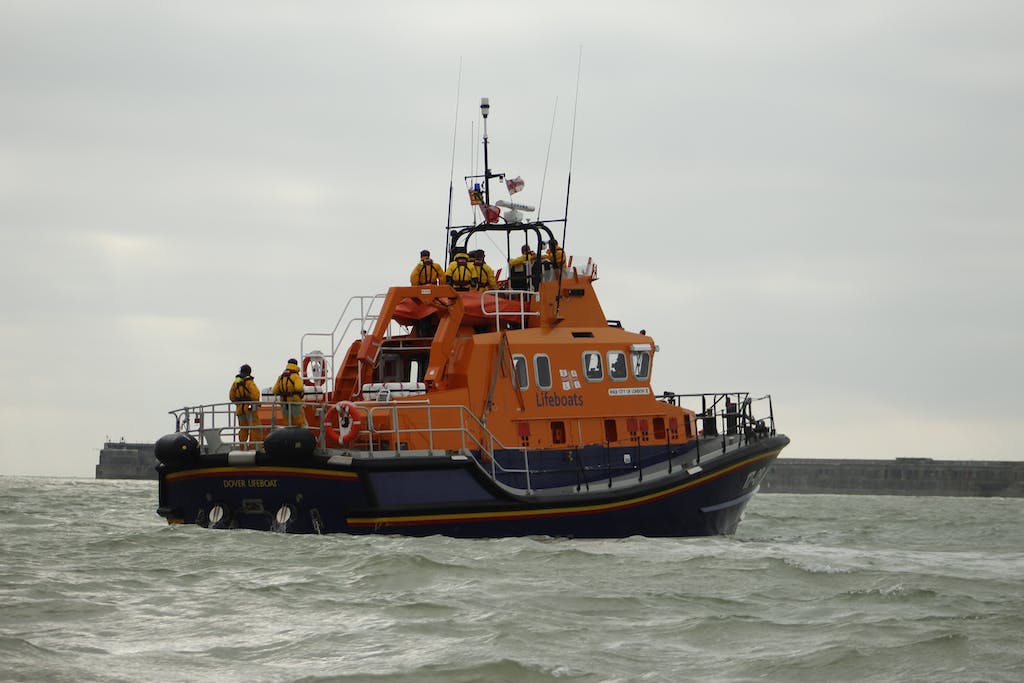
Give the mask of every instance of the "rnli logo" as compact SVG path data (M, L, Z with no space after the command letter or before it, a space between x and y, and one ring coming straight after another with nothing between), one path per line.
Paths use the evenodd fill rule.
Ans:
M582 394L575 393L566 395L554 393L535 393L536 407L583 407L584 401Z

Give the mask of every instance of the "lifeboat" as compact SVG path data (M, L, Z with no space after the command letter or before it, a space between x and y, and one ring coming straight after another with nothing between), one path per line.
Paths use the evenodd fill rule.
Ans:
M771 396L742 391L682 393L655 390L652 376L662 349L644 330L632 331L606 315L598 297L596 264L590 260L578 267L564 250L565 220L526 220L532 207L513 201L490 202L491 181L507 179L490 171L468 178L470 201L487 209L480 223L445 228L445 255L470 254L476 244L507 244L506 258L521 257L513 277L482 290L466 291L446 283L419 286L397 285L380 294L351 297L333 329L302 334L298 357L303 358L305 427L287 427L272 396L265 396L259 407L261 441L253 452L238 440L240 427L232 403L211 403L172 410L176 431L159 440L159 513L171 523L298 533L401 534L414 536L495 537L534 535L587 538L699 536L734 533L745 507L789 439L776 430ZM518 178L503 183L512 193L524 186Z

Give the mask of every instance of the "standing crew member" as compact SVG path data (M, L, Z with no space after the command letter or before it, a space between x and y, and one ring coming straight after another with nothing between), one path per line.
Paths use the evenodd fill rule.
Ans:
M556 239L552 238L548 240L548 249L546 250L543 258L560 268L565 266L565 257L563 249L559 247Z
M481 248L472 252L473 264L477 271L477 282L476 289L482 291L497 289L497 282L493 271L489 265L485 263L485 252Z
M277 380L272 389L272 393L280 398L285 426L306 426L306 421L303 410L303 401L304 389L299 366L297 360L290 358L284 371Z
M260 423L258 413L258 406L260 399L260 391L251 374L251 366L243 363L229 390L229 400L236 404L235 410L239 427L238 440L243 450L251 450L244 447L248 443L252 445L252 450L255 450L255 444L262 439L262 431L258 427Z
M530 289L530 277L533 264L536 259L536 255L527 243L521 247L521 255L509 260L510 276L509 282L512 289L517 290L526 290Z
M445 273L445 281L457 291L469 291L476 288L478 274L474 265L470 263L468 255L460 252L456 254L455 259L448 267Z
M410 276L410 282L413 286L436 285L444 282L445 276L443 271L440 266L431 260L429 250L422 250L420 253L420 261L413 269Z

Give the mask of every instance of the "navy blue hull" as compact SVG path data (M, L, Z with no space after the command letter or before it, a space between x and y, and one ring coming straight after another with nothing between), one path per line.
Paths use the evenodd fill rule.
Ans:
M610 538L636 535L673 537L733 534L745 506L788 438L778 435L753 442L727 457L716 458L713 465L689 471L677 465L671 474L645 477L640 473L626 486L619 479L613 489L591 469L581 469L579 492L556 496L549 493L517 495L496 485L474 461L466 459L408 457L376 460L355 460L341 467L313 458L299 463L271 462L240 466L197 462L175 466L162 465L160 471L160 513L170 521L216 527L273 530L297 533L383 533L415 536L438 535L473 538L536 535L587 538Z

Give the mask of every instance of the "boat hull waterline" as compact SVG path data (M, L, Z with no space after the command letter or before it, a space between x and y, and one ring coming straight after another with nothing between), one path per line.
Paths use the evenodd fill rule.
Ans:
M587 538L612 538L633 536L668 537L732 534L746 505L788 438L776 436L751 444L709 469L675 467L675 474L664 474L624 487L597 480L581 485L579 492L553 495L516 496L495 485L473 458L406 458L401 462L376 460L353 461L351 465L330 468L295 465L209 466L184 469L164 474L165 486L174 486L177 508L162 507L160 512L172 523L190 523L208 527L282 531L296 533L400 534L410 536L440 535L469 538L544 536ZM411 493L431 472L449 482L441 501L437 492ZM381 498L397 502L380 505Z

